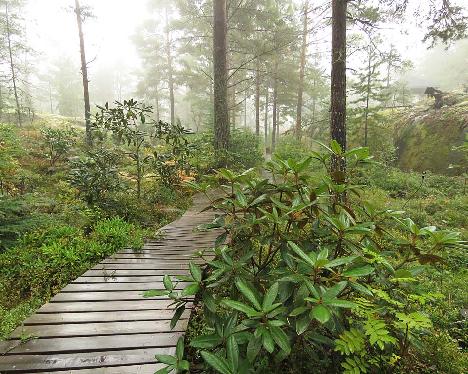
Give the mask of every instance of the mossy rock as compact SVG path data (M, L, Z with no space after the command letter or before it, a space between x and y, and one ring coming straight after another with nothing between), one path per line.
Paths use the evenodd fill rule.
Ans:
M465 162L463 152L453 150L453 147L461 145L465 141L468 128L468 105L460 105L465 101L461 101L458 105L444 107L438 110L430 109L419 109L401 115L397 120L395 143L397 147L398 166L403 170L426 171L443 174L454 175L461 169L451 169L449 165L458 165Z

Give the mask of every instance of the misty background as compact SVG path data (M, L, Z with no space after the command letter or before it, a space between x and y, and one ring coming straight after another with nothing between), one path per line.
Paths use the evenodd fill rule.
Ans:
M158 5L161 1L136 0L131 3L121 0L82 1L82 6L89 8L94 16L84 21L84 33L89 72L91 105L102 104L131 97L147 100L144 87L138 86L145 78L145 64L138 50L137 40L147 33L146 27L149 23L154 30L164 30L165 13ZM26 27L26 37L30 50L28 54L28 95L36 112L82 117L82 94L79 45L73 1L52 0L26 2L22 21ZM427 86L433 86L445 90L460 89L468 79L468 40L462 40L448 46L439 46L429 49L427 44L421 42L424 34L422 29L404 19L400 24L386 24L379 29L382 40L381 49L387 49L393 46L399 55L404 56L407 67L399 71L394 79L407 86L408 90L418 94ZM318 69L326 80L329 75L330 35L328 27L320 27L311 36L313 43L308 49L308 63ZM192 106L194 98L184 81L175 84L177 115L187 127L196 127ZM362 53L350 53L348 60L350 83L357 70L363 67ZM253 127L253 101L249 96L244 104L246 126ZM186 54L178 55L175 50L174 69L183 75ZM162 98L160 111L161 119L168 119L168 106ZM185 38L180 28L172 34L176 42ZM291 122L285 113L282 130L287 129ZM296 13L300 24L300 1L295 1ZM174 8L170 21L177 21L178 15ZM412 6L417 9L421 2L414 2ZM359 34L359 30L350 30L351 33ZM238 113L240 120L243 113Z

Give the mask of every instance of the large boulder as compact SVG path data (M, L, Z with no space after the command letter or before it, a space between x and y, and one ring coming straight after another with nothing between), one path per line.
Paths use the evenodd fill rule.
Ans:
M468 128L468 95L447 96L446 105L439 109L417 108L401 113L397 121L395 140L399 167L405 170L424 171L428 170L436 173L453 175L461 173L462 168L453 168L449 166L462 164L466 161L462 152L453 148L462 144L466 140Z

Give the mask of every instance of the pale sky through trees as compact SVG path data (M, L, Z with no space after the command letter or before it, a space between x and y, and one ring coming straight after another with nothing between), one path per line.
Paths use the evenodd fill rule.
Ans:
M155 13L148 12L146 0L135 0L130 2L123 0L80 0L83 6L89 5L96 18L87 19L84 24L86 51L88 61L92 61L89 66L89 76L93 86L93 73L100 69L107 69L124 77L126 82L123 91L125 95L134 95L136 80L135 75L140 68L140 61L134 45L131 39L143 22L150 17L154 17ZM79 60L79 48L76 21L72 9L74 2L70 0L32 0L27 2L24 16L26 21L28 42L35 51L34 65L35 71L42 73L46 72L54 61L66 58L70 58L78 64ZM380 31L384 35L383 42L384 47L394 44L402 55L411 60L416 67L425 59L427 46L422 43L423 31L414 25L406 23L384 26ZM330 32L328 26L320 34L321 42L309 47L309 56L313 53L315 48L321 52L323 60L322 65L327 72L329 68ZM360 61L350 56L348 65L359 68ZM410 1L411 6L417 8L430 0ZM303 1L296 0L298 8ZM321 0L313 5L316 5L324 2ZM162 16L161 23L165 22Z

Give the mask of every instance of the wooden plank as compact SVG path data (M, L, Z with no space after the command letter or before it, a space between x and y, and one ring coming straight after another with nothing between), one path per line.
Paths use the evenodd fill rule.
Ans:
M120 335L129 334L150 333L157 334L163 332L177 332L184 331L187 326L188 319L181 319L172 330L170 327L170 320L148 321L105 322L75 324L49 325L42 325L22 326L14 330L10 338L15 339L19 339L23 336L32 336L40 338L73 337L78 336L92 336L97 335L101 336L108 335L114 335L117 333Z
M51 303L68 302L95 301L120 301L143 300L148 300L154 303L169 300L166 296L158 296L146 298L143 298L143 291L97 291L95 292L89 291L87 292L63 292L56 295L51 301Z
M132 253L132 250L128 250L124 249L115 254L119 256L123 254L128 255L134 255L137 259L140 254L145 255L147 254L153 256L164 256L168 255L173 256L186 258L195 256L193 249L186 250L182 251L175 251L163 249L150 249L146 248L136 253ZM204 253L211 253L208 248Z
M171 300L138 299L140 300L118 301L101 301L79 302L55 302L46 304L39 309L36 313L48 313L71 312L75 312L98 311L102 312L107 311L121 311L144 310L164 310L168 308Z
M21 354L25 355L39 353L63 353L94 352L123 349L144 348L170 347L175 345L178 339L182 334L178 332L172 333L142 334L81 337L70 337L47 339L42 338L29 340L28 342L22 344L20 340L11 340L0 342L0 353L8 352L8 354Z
M71 283L62 289L62 291L60 294L71 292L84 292L89 291L93 292L100 291L106 292L113 291L146 291L152 289L164 290L165 288L162 282L150 282L146 283L88 283L90 284L82 283ZM177 289L182 289L190 283L185 282L181 282L177 284ZM142 297L141 293L139 297Z
M61 371L53 371L53 374L153 374L159 370L167 366L163 364L144 364L140 365L134 365L124 366L114 367L116 366L108 367L98 367L90 369L80 369ZM51 372L38 372L38 374L48 374Z
M171 269L169 270L147 269L118 269L112 270L92 269L85 272L82 276L101 276L105 277L114 276L159 276L167 274L170 275L181 275L189 273L188 269L184 270Z
M132 270L136 269L147 270L157 269L158 270L188 270L189 266L189 263L183 264L159 264L157 265L149 263L141 264L119 264L108 263L104 264L98 264L91 269L96 270L106 270L110 272L113 270L123 269Z
M154 370L166 365L155 364L155 354L173 354L175 349L171 347L157 348L137 349L113 351L107 351L75 353L66 353L50 355L46 354L40 355L36 354L26 355L10 355L4 356L0 362L0 372L4 373L18 371L19 370L30 373L35 372L52 373L70 373L71 370L80 374L97 373L127 373L129 374L138 373L138 371L130 371L134 369L143 370L149 369ZM141 373L147 373L147 371L141 371Z
M112 256L113 259L141 259L160 260L183 261L187 261L200 260L199 256L195 255L193 251L188 252L183 254L163 253L158 253L158 251L152 252L145 251L144 253L133 254L125 253L117 253ZM210 256L212 259L213 255Z
M89 323L105 321L110 322L143 321L147 321L170 320L174 314L174 310L164 309L166 310L137 310L127 311L99 312L88 311L84 312L54 313L35 314L31 316L24 321L24 326L35 325L66 324L77 323L75 324L85 323ZM185 311L181 318L185 319L189 317L189 312Z
M133 283L156 282L162 282L164 277L163 275L157 275L155 276L129 276L125 277L119 276L103 277L95 276L91 277L87 276L83 276L78 278L71 283L82 283L86 284L91 283Z
M161 259L141 258L126 258L122 259L111 257L102 261L100 264L151 264L156 267L170 265L170 266L175 265L181 265L186 266L189 262L189 260L172 259L168 258L163 261ZM203 263L203 260L197 259L192 259L191 261L195 263Z

